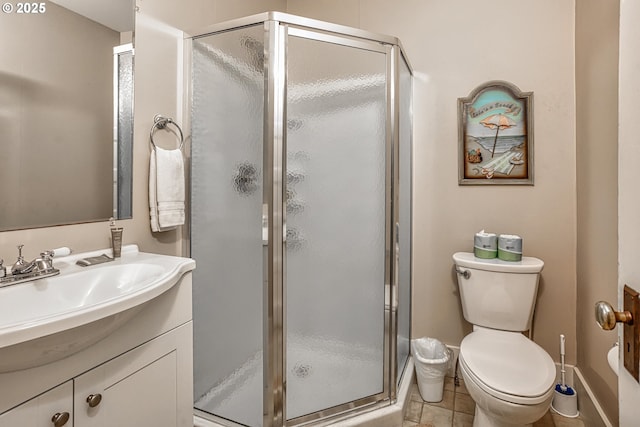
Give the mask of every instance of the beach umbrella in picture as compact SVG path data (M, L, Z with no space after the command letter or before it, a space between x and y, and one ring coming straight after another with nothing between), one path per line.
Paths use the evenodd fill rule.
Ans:
M480 124L490 129L495 129L496 131L491 157L493 158L497 142L498 133L501 130L507 129L516 125L515 121L505 115L500 113L491 115L481 120Z

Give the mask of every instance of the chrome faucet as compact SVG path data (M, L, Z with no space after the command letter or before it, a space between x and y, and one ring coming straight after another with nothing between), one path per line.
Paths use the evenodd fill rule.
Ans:
M16 275L27 274L34 272L45 273L49 272L53 270L53 261L51 257L53 255L51 251L46 251L40 254L41 258L37 258L32 261L19 265L17 269L15 266L15 263L12 269L12 274Z
M40 253L40 258L37 258L33 261L37 264L35 266L36 270L42 273L47 273L55 270L53 267L53 261L54 251L51 250Z
M35 262L33 261L29 263L26 262L22 254L22 249L25 245L21 244L17 246L18 250L18 256L17 261L13 265L10 272L14 275L22 274L26 274L31 272L35 266Z
M18 250L18 258L11 268L11 274L0 274L0 287L6 286L10 285L52 276L59 274L59 270L53 267L53 261L54 251L45 251L41 253L39 257L29 262L25 260L22 254L22 248L25 246L21 244L17 246ZM0 261L0 268L5 271L4 267Z
M19 253L17 261L13 265L11 271L12 275L19 275L28 274L34 272L46 273L54 270L53 265L53 259L54 251L45 251L40 254L40 258L37 258L29 262L26 262L22 254L23 244L17 246Z

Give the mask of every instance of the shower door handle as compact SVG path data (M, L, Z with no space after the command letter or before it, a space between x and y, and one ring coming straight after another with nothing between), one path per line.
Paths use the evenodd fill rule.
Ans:
M262 215L262 246L268 246L269 242L269 213L268 204L263 204ZM286 243L287 239L287 229L286 224L283 224L283 243Z
M267 205L266 203L262 205L262 243L263 247L268 245L269 233L269 220L268 203Z
M391 307L394 312L396 312L398 308L399 302L399 275L400 253L400 240L399 235L400 229L399 224L397 221L395 224L395 237L393 245L394 249L394 269L393 267L394 274L391 298Z

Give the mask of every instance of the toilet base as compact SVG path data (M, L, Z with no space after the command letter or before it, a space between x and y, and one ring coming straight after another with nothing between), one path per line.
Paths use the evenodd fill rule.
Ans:
M518 424L508 423L502 422L491 417L486 414L485 411L476 404L473 425L473 427L531 427L533 424Z
M459 356L459 368L470 396L476 404L473 427L527 427L543 417L550 408L554 390L552 386L545 395L543 400L535 404L528 405L524 404L517 404L499 399L487 393L479 387L467 371L467 368L462 351Z

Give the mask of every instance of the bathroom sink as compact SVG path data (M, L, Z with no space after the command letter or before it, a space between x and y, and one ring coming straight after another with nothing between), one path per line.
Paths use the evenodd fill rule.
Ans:
M193 259L152 254L139 252L137 246L130 245L123 248L122 257L107 263L86 267L76 266L76 261L83 258L100 255L108 251L95 251L54 259L54 266L60 270L60 275L6 287L0 289L0 373L42 365L66 357L83 349L107 336L137 314L144 304L152 300L174 286L184 274L196 268Z

